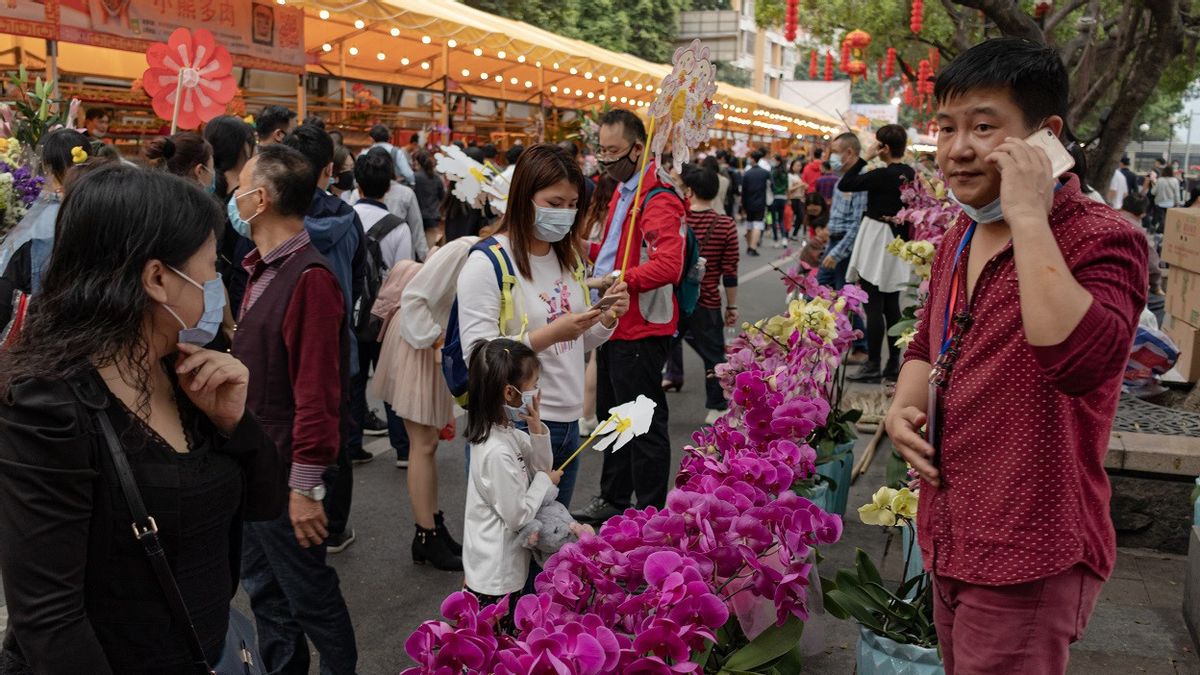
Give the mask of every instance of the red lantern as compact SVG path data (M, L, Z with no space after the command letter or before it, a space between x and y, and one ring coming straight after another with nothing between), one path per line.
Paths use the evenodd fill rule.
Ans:
M856 80L857 77L865 76L868 70L867 64L861 60L855 59L846 64L845 70L851 77L852 81Z
M872 39L870 34L860 29L856 29L845 35L844 43L849 45L854 51L856 56L860 55L860 52L868 47L871 43Z
M885 65L885 77L889 79L894 77L897 54L896 49L888 47Z
M938 70L940 63L940 52L935 48L929 48L929 59L931 66L931 74L934 73Z
M819 71L818 54L817 50L813 50L810 57L809 74L810 81L818 79Z
M917 91L921 96L932 94L933 87L932 74L932 68L929 60L920 60L918 67L918 76Z
M840 68L842 72L847 72L847 66L851 59L851 48L847 42L843 42L842 47L840 63Z
M830 52L826 52L825 58L824 75L825 81L832 81L834 78L833 56Z
M910 22L910 28L913 33L920 33L923 27L923 0L912 0Z
M1053 4L1051 0L1038 0L1035 5L1034 12L1034 16L1039 20L1044 18L1052 8Z
M784 33L785 39L791 42L795 41L798 29L798 8L799 0L787 0L785 24Z

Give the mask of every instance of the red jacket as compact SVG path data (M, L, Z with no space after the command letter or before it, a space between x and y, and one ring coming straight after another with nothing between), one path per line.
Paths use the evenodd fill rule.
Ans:
M806 164L801 173L801 178L807 185L806 193L811 194L816 191L816 182L823 172L823 161L819 159L813 159Z
M629 287L630 299L630 310L621 318L611 339L634 340L646 337L673 335L679 316L678 305L673 295L673 287L681 278L684 259L685 210L683 200L668 194L659 194L649 201L644 199L649 192L660 187L674 189L658 177L656 164L650 162L640 193L634 203L641 206L633 235L633 244L638 248L630 253L625 279ZM650 300L649 292L662 288L672 306L671 318L664 322L652 323L643 316L642 303ZM618 270L624 257L629 224L634 212L632 205L620 229L615 231L611 226L611 214L615 212L620 196L620 189L614 192L609 208L610 219L605 225L602 242L610 235L621 236L616 255L616 265ZM591 256L594 261L602 245L592 245Z

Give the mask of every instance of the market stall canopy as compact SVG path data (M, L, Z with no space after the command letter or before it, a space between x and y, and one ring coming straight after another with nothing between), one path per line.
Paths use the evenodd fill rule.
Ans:
M305 7L305 40L309 58L308 72L438 91L446 87L449 91L502 100L536 103L542 101L561 108L588 108L606 103L638 109L647 107L653 99L658 85L672 68L552 33L534 26L494 15L448 0L288 0L288 4ZM746 89L720 82L715 100L722 106L717 127L761 133L820 135L831 133L841 125L837 119Z

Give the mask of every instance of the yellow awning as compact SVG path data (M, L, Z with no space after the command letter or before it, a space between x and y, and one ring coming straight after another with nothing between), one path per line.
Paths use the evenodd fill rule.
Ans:
M448 0L288 0L306 8L305 37L310 56L309 72L439 91L447 77L451 90L494 99L535 103L545 96L555 107L582 109L609 103L638 109L649 105L659 82L672 70L669 65L657 64L565 37L528 24L500 17ZM720 82L715 100L723 106L717 126L761 134L825 134L840 126L840 121L750 90Z

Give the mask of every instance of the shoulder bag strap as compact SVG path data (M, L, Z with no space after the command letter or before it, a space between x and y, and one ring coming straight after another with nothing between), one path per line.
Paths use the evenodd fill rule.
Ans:
M153 518L147 512L123 448L112 426L106 410L95 410L95 416L101 428L125 498L133 519L132 528L134 535L142 545L154 571L174 618L184 626L195 672L207 675L213 672L207 663L197 634L166 557L165 552L157 535L158 528Z

